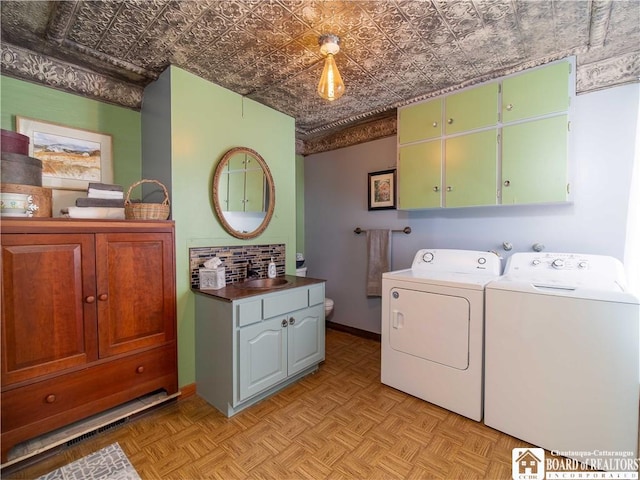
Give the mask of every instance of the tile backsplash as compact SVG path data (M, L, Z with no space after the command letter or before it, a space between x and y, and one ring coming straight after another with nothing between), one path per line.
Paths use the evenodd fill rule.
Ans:
M247 261L251 260L252 268L256 270L261 278L266 278L268 265L272 257L276 265L277 276L285 275L285 244L270 244L268 245L224 246L189 248L190 266L190 280L192 288L199 288L199 279L198 270L205 261L213 257L218 257L225 268L226 285L245 280Z

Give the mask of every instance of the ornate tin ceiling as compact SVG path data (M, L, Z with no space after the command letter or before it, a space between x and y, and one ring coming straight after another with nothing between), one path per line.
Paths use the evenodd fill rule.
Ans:
M570 55L577 55L577 91L582 92L635 81L640 77L640 2L636 0L356 0L209 0L187 1L147 0L91 1L1 1L2 73L133 108L141 107L143 88L172 64L296 118L298 152L313 153L395 133L395 109L399 106ZM315 93L323 65L317 37L330 32L341 36L341 51L335 58L347 89L343 98L329 104Z

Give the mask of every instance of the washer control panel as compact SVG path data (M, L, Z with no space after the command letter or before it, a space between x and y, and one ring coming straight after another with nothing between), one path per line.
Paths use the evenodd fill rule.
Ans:
M612 257L600 255L561 253L525 253L514 253L508 260L504 274L514 279L530 280L536 282L566 283L567 284L582 285L605 282L623 282L624 276L622 265L620 261Z
M583 255L558 253L556 254L550 253L548 254L534 254L530 260L530 266L538 270L550 268L557 270L587 269L590 265L587 257ZM518 266L518 268L522 268L522 266Z
M494 275L499 275L501 272L501 259L495 253L491 252L445 249L421 249L416 254L412 266L413 272L440 272L463 273L481 273L485 272Z

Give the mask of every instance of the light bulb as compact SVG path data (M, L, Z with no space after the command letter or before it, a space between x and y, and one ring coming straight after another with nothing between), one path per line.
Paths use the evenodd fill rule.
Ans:
M319 95L326 100L332 101L341 97L345 91L345 87L340 74L337 68L333 54L328 53L326 57L324 67L317 90Z

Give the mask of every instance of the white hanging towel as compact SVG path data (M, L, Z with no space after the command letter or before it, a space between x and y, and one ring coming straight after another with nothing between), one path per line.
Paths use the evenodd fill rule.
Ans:
M370 229L366 231L367 245L367 266L366 289L367 296L378 297L382 296L382 273L390 271L390 243L391 229Z

